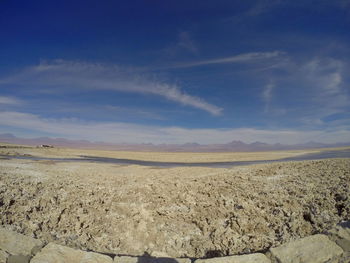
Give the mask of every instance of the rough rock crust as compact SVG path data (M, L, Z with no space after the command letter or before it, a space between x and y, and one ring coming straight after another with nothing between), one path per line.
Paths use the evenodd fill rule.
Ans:
M222 256L262 251L297 238L325 231L340 221L350 219L350 159L344 159L267 164L228 169L220 168L182 168L160 169L132 166L117 166L112 164L36 162L21 160L0 160L0 223L22 233L32 235L46 242L54 242L71 247L109 253L136 255L161 253L173 257L207 257Z

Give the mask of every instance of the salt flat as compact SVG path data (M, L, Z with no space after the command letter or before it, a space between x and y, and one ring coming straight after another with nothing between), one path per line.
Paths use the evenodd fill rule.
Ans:
M190 163L195 162L215 162L238 161L263 160L270 160L286 158L304 154L313 153L321 151L320 149L298 150L279 151L257 152L223 152L207 153L203 152L199 153L183 152L141 152L119 151L96 150L92 149L81 149L59 148L41 148L26 146L16 146L9 144L0 144L7 148L0 148L0 155L6 154L9 155L22 155L24 154L42 157L63 158L78 158L81 156L94 156L112 158L128 159L149 161L170 162L186 162ZM344 148L335 148L339 150Z
M48 242L52 241L73 247L108 253L135 255L148 254L177 257L198 257L226 255L260 251L295 239L324 231L342 220L350 220L350 159L334 159L266 164L228 168L187 167L165 168L147 167L135 165L119 165L104 163L38 161L11 159L1 159L0 164L0 215L1 224L23 233L31 235ZM39 156L73 157L85 155L145 160L194 162L274 159L297 155L300 151L258 153L163 153L121 152L68 149L14 148L1 148L1 154L29 154Z

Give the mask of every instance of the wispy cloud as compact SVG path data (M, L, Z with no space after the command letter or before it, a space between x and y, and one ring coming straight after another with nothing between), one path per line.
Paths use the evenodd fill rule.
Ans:
M35 87L39 89L69 92L71 90L109 90L123 92L129 92L143 94L150 94L160 96L174 102L206 111L213 115L220 115L223 109L206 101L202 98L188 94L181 89L178 85L162 82L137 73L131 69L126 69L115 65L97 64L91 63L60 60L42 62L38 65L32 66L13 76L0 80L0 86L8 83Z
M281 1L279 0L261 0L255 2L250 9L247 10L244 14L248 16L256 16L260 15L269 11L275 7L281 4Z
M313 107L313 112L312 114L317 122L321 124L325 123L321 120L324 118L331 115L344 112L349 110L350 102L350 95L345 86L346 84L342 81L346 70L345 64L340 60L328 58L315 58L301 68L305 75L304 79L311 89L310 98L310 103Z
M335 128L332 130L311 130L307 131L297 130L268 130L249 128L225 129L189 129L177 127L166 127L139 125L116 122L96 122L86 121L79 119L53 119L43 118L37 115L19 112L0 112L0 132L8 132L5 127L17 128L29 130L34 134L44 133L54 137L63 137L73 139L85 139L93 141L102 141L118 143L143 143L147 142L159 144L160 143L179 143L194 142L206 144L213 143L226 143L233 140L241 140L245 142L249 142L260 141L270 143L276 143L276 142L293 144L306 142L312 140L330 143L350 141L350 136L349 127L345 126L339 129Z
M280 7L285 8L301 8L313 10L315 9L315 5L312 0L308 2L298 1L292 1L270 0L260 0L256 1L252 1L251 6L247 11L239 15L242 16L258 16L272 11L276 8ZM350 1L348 0L334 0L332 1L321 1L317 2L317 6L318 10L327 10L330 8L340 8L346 10L344 11L349 11Z
M263 88L261 94L261 99L265 106L265 113L272 113L282 105L289 112L294 116L288 116L302 123L315 127L326 124L321 119L333 114L345 112L349 110L350 102L350 94L345 79L349 72L349 65L342 60L324 56L318 56L302 60L302 61L291 58L276 69L266 70L261 77L266 79L267 76L270 79Z
M268 112L270 107L270 105L272 98L272 93L275 86L271 81L270 83L265 86L262 92L262 98L265 104L265 112Z
M326 100L328 101L336 99L338 103L338 106L343 106L348 103L348 97L345 91L342 86L342 82L343 78L342 76L344 69L345 65L342 61L330 58L314 58L303 66L301 69L304 74L305 74L305 78L309 83L314 85L318 92L316 99L321 100ZM343 97L343 99L340 98Z
M201 66L207 65L218 64L239 63L245 63L261 61L270 59L283 56L285 53L281 51L274 51L270 52L255 52L245 53L233 56L218 58L207 60L203 60L185 63L175 65L170 67L171 68L185 68Z
M18 105L22 104L22 101L18 99L13 97L1 96L0 97L0 105Z

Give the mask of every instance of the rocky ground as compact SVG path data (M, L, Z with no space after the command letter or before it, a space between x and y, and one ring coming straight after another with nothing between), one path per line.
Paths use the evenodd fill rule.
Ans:
M188 257L210 257L262 251L300 237L323 232L343 220L350 220L350 159L341 159L268 164L231 168L205 168L201 167L160 169L148 167L90 163L17 160L4 160L0 161L0 225L40 239L46 242L54 242L72 247L108 253L131 255L142 255L146 253L155 256Z
M41 241L0 227L0 263L85 263L192 263L286 263L299 263L303 262L312 263L346 263L350 262L350 230L349 221L340 223L325 234L317 234L286 243L278 247L270 248L265 254L259 253L201 259L191 258L178 258L143 256L123 256L111 254L106 255L94 252L75 249L57 244L53 242L47 243Z

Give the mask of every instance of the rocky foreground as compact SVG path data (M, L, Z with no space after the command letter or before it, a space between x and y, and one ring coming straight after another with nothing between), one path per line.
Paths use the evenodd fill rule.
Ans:
M25 236L0 227L0 263L106 263L199 263L300 263L304 262L311 263L346 263L350 262L350 221L348 222L342 222L325 234L318 234L284 244L280 247L272 248L264 254L262 253L256 253L224 257L217 257L206 259L175 258L143 256L131 256L105 255L98 253L79 250L74 249L51 242L46 244L40 240Z
M300 238L327 231L341 221L350 220L350 159L335 159L331 160L268 164L228 169L220 168L182 168L160 169L135 166L117 166L112 164L58 163L50 161L0 160L0 223L8 229L34 237L46 243L52 242L73 248L113 254L138 256L148 254L153 256L199 258L262 252Z

